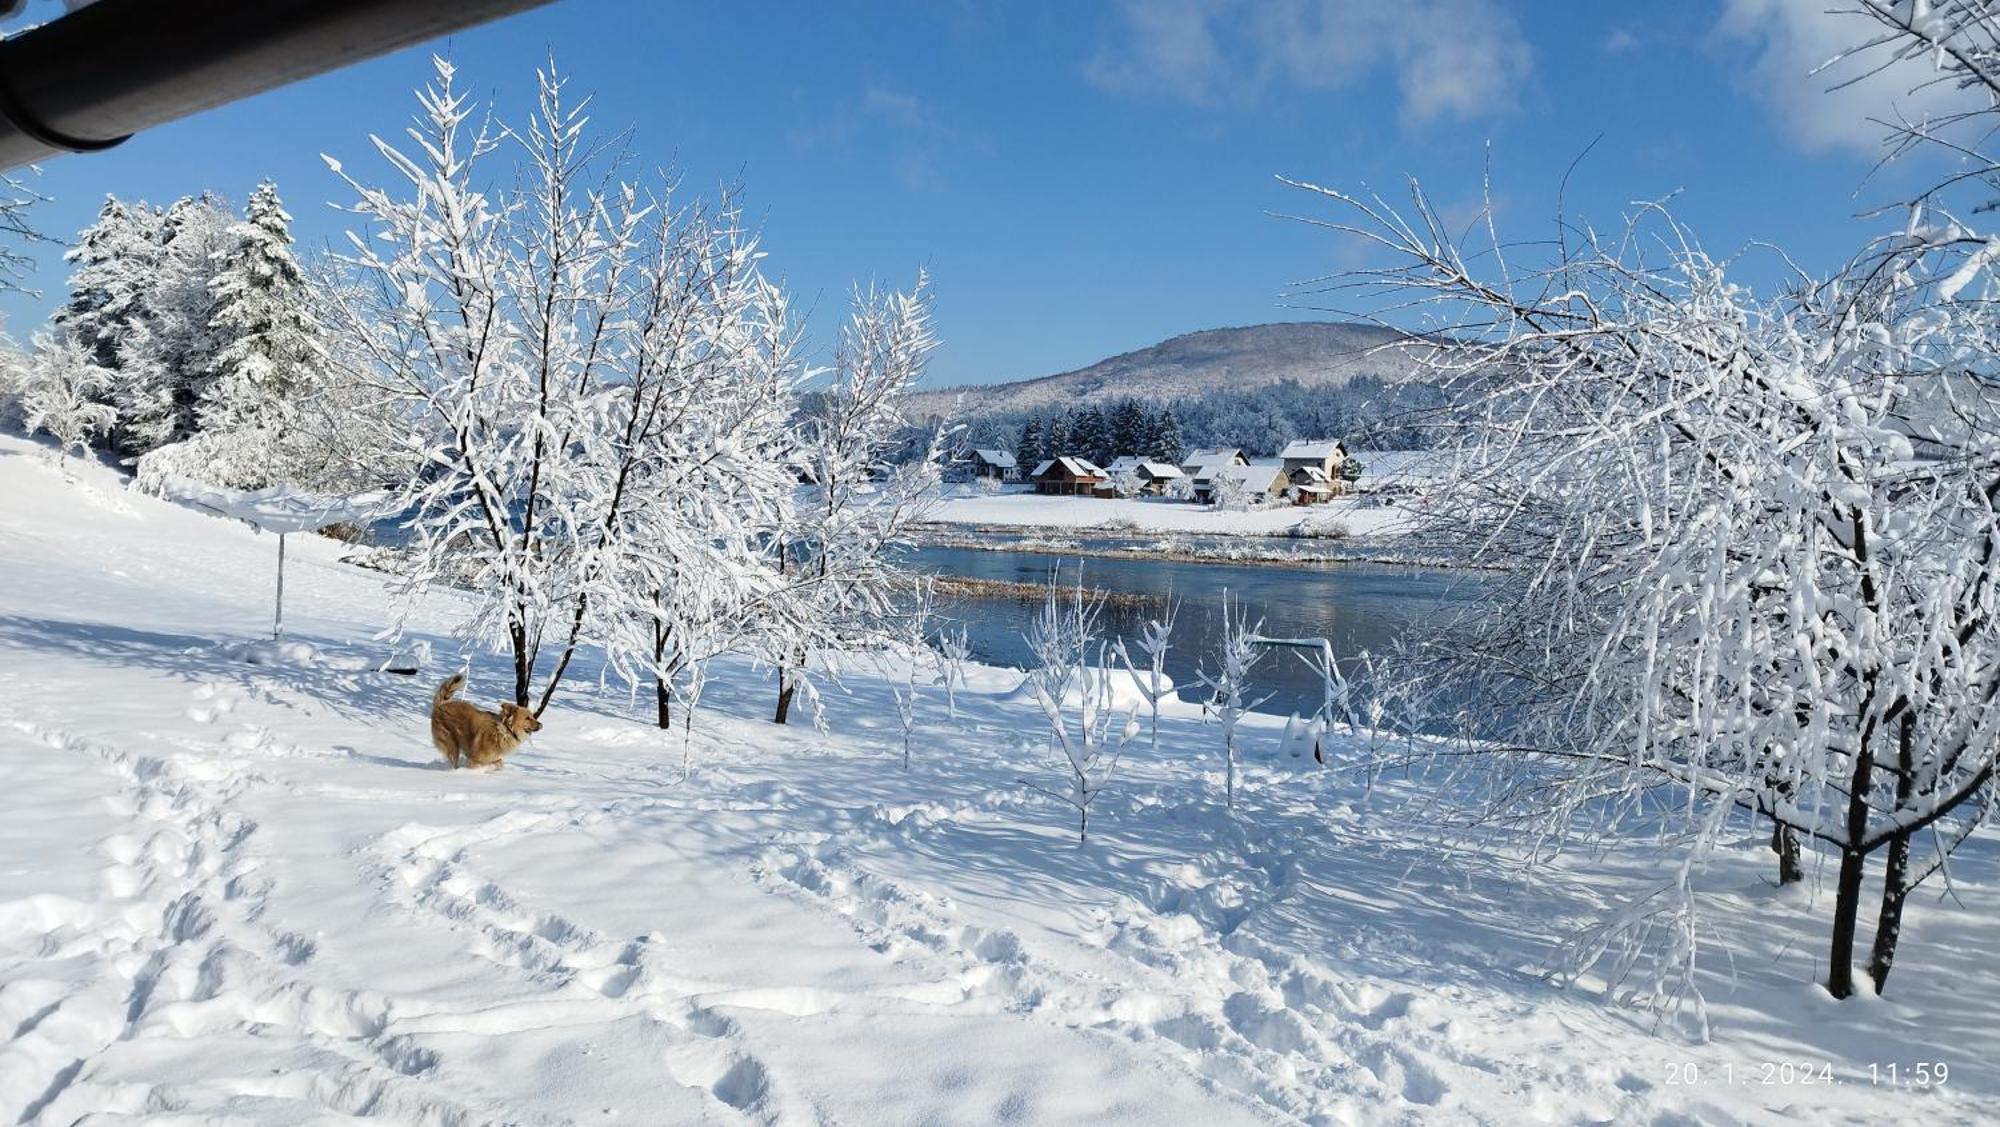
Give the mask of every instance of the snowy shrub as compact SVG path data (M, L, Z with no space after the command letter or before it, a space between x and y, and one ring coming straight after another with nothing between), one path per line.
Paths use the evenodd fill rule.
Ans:
M1233 475L1217 473L1212 479L1210 486L1210 508L1217 511L1243 511L1250 508L1253 499L1251 490L1242 478Z
M1194 482L1189 475L1183 475L1169 479L1165 487L1165 496L1171 499L1181 501L1188 501L1193 499L1195 494Z
M110 373L96 363L71 334L43 332L35 338L35 354L27 367L19 401L28 432L45 432L56 440L59 463L72 452L84 450L92 439L106 433L116 421L115 409L100 400L110 385Z
M933 647L938 667L936 683L942 687L946 695L948 718L957 720L955 700L956 690L965 685L965 668L972 652L966 627L961 626L955 630L942 632Z

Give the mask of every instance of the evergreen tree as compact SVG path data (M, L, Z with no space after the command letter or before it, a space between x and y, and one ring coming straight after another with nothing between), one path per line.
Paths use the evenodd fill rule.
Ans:
M1101 410L1094 405L1079 413L1071 429L1070 439L1078 454L1094 462L1101 463L1109 460L1106 453L1108 442L1107 423Z
M1044 459L1044 435L1041 423L1038 417L1030 416L1022 427L1017 444L1016 455L1017 463L1024 474L1030 471Z
M1178 464L1185 452L1186 447L1183 438L1180 423L1175 409L1170 406L1163 409L1157 416L1150 445L1152 456L1159 457Z
M1144 409L1135 399L1128 397L1117 403L1108 420L1109 432L1107 444L1113 457L1129 454L1145 456L1149 453L1150 430Z
M215 376L216 358L222 344L214 323L217 302L210 288L218 262L236 243L229 231L236 219L226 203L207 192L199 198L181 198L166 211L163 226L164 249L147 299L148 315L121 344L119 354L123 400L120 409L137 450L148 450L189 437L198 426L197 409Z
M146 431L159 413L158 396L124 387L120 362L120 347L142 329L149 315L147 298L158 268L161 246L161 215L143 202L128 203L108 195L96 219L80 232L76 243L63 257L72 267L69 299L51 318L56 329L71 345L82 350L98 373L93 394L116 411L112 422L93 431L94 435L111 437L113 445L128 449L134 445L123 422L128 410L135 425Z
M1053 415L1044 430L1045 435L1044 460L1074 453L1071 447L1073 442L1070 413L1066 412L1061 414Z
M205 429L261 433L264 442L279 442L292 428L298 404L315 389L324 361L320 327L311 310L305 274L291 252L290 216L284 211L273 183L260 183L247 202L245 219L228 230L235 242L220 260L210 287L217 303L211 324L227 338L217 357L216 373L200 403L200 425Z

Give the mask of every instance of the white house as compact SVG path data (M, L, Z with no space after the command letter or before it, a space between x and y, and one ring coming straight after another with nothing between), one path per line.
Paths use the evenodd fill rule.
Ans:
M965 459L974 477L1009 482L1019 480L1020 474L1015 456L1008 451L996 449L976 449Z

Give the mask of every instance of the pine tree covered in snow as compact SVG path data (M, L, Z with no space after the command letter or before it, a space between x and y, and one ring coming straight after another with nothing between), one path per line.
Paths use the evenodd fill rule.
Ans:
M274 184L266 180L251 193L244 220L228 229L232 244L216 260L210 290L216 300L212 323L225 342L215 358L216 374L201 398L200 417L203 430L261 432L277 442L294 425L292 405L312 392L325 365L321 334L308 297L306 276L291 251L290 217L283 209Z
M117 359L121 423L132 436L134 450L148 450L187 439L199 428L198 406L213 380L222 341L214 321L215 301L210 285L222 252L234 242L228 231L236 219L227 205L213 194L179 199L167 209L162 226L163 247L145 295L146 315L132 324L129 335L120 343Z

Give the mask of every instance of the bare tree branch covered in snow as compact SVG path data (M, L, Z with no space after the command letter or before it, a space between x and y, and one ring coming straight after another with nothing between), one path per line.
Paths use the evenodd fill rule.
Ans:
M564 79L544 71L536 109L518 130L483 122L442 59L406 148L375 140L400 189L379 188L341 171L357 195L345 279L333 317L350 379L403 400L415 425L406 444L421 465L408 490L419 562L403 582L411 595L435 578L454 578L481 596L471 634L500 641L513 658L515 701L545 710L580 646L598 646L618 673L671 677L711 651L687 632L727 619L713 605L753 600L767 579L758 529L779 526L790 497L782 450L798 367L785 299L757 270L758 250L727 204L712 212L674 206L669 187L652 196L619 178L623 162L588 134L585 108L566 99ZM519 161L496 174L487 167L509 149Z
M1225 762L1226 804L1233 809L1237 780L1238 746L1237 729L1243 718L1269 697L1249 700L1252 671L1264 655L1258 637L1263 623L1251 624L1239 600L1232 609L1226 588L1222 602L1222 629L1215 670L1211 672L1205 665L1198 671L1198 677L1212 695L1208 706L1220 723Z
M1119 639L1112 649L1119 663L1128 673L1148 705L1150 716L1150 749L1157 755L1159 748L1158 731L1161 702L1173 695L1174 685L1164 670L1166 656L1170 649L1179 607L1170 594L1165 612L1161 617L1148 619L1142 627L1136 644L1146 660L1143 669L1133 659L1125 639Z
M1078 814L1079 842L1087 841L1090 806L1110 783L1125 747L1139 734L1135 707L1127 709L1121 721L1117 714L1116 670L1110 663L1111 650L1100 640L1099 622L1104 604L1104 596L1085 591L1080 570L1074 587L1065 593L1052 574L1039 612L1026 637L1034 662L1025 683L1048 725L1048 738L1053 750L1060 751L1068 785L1060 790L1024 779L1021 784L1070 805Z
M1549 848L1630 826L1670 826L1697 859L1717 842L1733 810L1769 820L1784 879L1798 877L1797 840L1812 840L1838 858L1825 987L1838 998L1851 994L1865 868L1880 854L1884 879L1867 973L1879 992L1894 961L1904 899L1991 815L2000 737L2000 386L1995 385L1995 246L1951 205L1971 193L1971 215L1991 203L1992 164L1976 162L1973 177L1951 177L1910 204L1904 221L1829 279L1798 278L1787 294L1757 298L1660 207L1645 207L1610 234L1562 221L1542 260L1501 238L1488 215L1468 247L1415 185L1406 206L1302 184L1342 214L1324 225L1364 238L1390 263L1337 284L1392 293L1429 311L1460 347L1439 348L1429 365L1452 395L1445 475L1426 520L1435 545L1500 575L1483 607L1411 655L1433 700L1456 700L1448 751L1429 743L1415 752L1479 774L1488 816L1516 819ZM1939 80L1995 93L1995 20L1986 3L1855 4L1882 29L1855 57L1931 59ZM1668 957L1693 964L1693 860L1669 887L1593 934L1581 949L1634 966L1633 939L1669 936ZM1949 127L1990 120L1990 108L1897 130L1899 152L1919 141L1948 145ZM1654 997L1685 998L1688 976L1655 969Z
M83 451L92 439L105 431L115 422L115 411L101 399L110 386L109 373L95 363L89 352L68 333L43 332L34 339L35 351L21 378L20 405L28 431L47 433L57 441L57 462L64 462L72 451Z
M901 642L907 634L908 606L917 596L917 578L892 555L932 501L940 472L944 433L934 429L917 456L898 463L890 459L906 422L902 404L937 344L931 329L927 278L920 273L910 292L857 292L852 315L844 328L831 384L806 401L791 458L804 485L797 503L778 527L773 546L785 577L784 596L763 608L764 650L779 674L775 723L787 723L794 697L801 692L816 723L820 720L815 674L826 669L828 655L853 647Z

